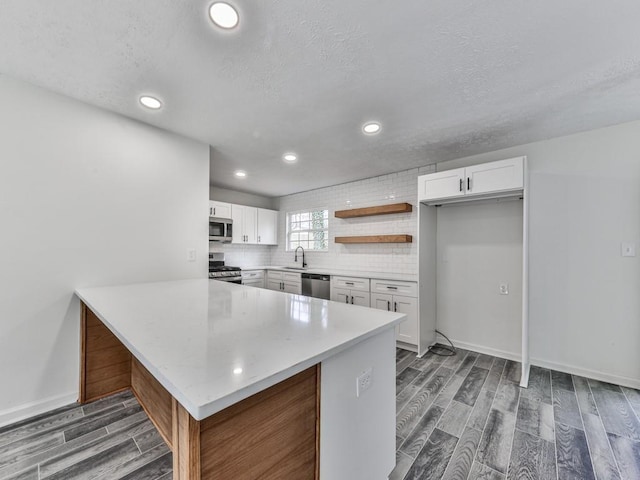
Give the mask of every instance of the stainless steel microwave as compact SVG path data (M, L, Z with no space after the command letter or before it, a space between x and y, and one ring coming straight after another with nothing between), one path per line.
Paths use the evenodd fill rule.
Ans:
M232 239L233 229L233 223L232 219L211 217L209 219L209 241L224 243L231 243Z

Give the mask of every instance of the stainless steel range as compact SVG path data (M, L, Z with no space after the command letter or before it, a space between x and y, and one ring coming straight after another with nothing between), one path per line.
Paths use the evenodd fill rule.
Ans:
M226 266L225 263L224 253L209 253L209 277L210 279L223 281L240 284L242 283L241 269L240 267Z

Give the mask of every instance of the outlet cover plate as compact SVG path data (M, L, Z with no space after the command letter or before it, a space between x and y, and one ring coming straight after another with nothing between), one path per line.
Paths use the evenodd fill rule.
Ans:
M371 387L372 381L373 380L372 373L372 368L370 367L359 375L356 380L356 396L359 397L367 390Z

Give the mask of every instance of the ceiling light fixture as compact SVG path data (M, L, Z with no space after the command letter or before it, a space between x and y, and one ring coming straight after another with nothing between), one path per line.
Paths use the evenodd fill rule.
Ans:
M234 172L234 175L238 178L245 178L247 175L248 174L244 171L242 170L238 170Z
M237 12L230 4L222 2L216 2L211 5L209 9L209 16L214 23L221 28L226 29L231 29L236 27L239 22L239 16Z
M288 153L282 156L284 161L289 163L293 163L297 161L297 157L296 154L292 153Z
M381 125L379 123L375 122L369 122L365 124L364 124L362 128L363 132L368 135L373 135L379 133L381 129Z
M162 106L162 102L158 99L154 97L146 95L139 97L139 99L140 103L147 108L156 110L161 108Z
M234 375L235 374L238 375L242 373L243 371L243 369L239 367L238 367L233 370Z

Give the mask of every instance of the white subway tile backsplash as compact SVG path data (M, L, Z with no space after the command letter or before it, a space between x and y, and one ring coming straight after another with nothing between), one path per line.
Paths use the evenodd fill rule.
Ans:
M435 166L427 166L368 179L286 196L280 198L280 210L279 239L283 239L280 245L272 249L271 264L276 265L290 264L293 260L293 252L285 252L285 224L287 212L316 207L327 207L329 211L329 230L330 240L328 252L307 252L307 262L312 269L326 267L357 271L361 270L413 275L417 274L417 176L435 171ZM336 219L333 213L338 210L402 202L412 203L413 213L384 216L362 217L350 219ZM391 234L413 234L415 243L407 244L336 244L334 240L336 236Z

